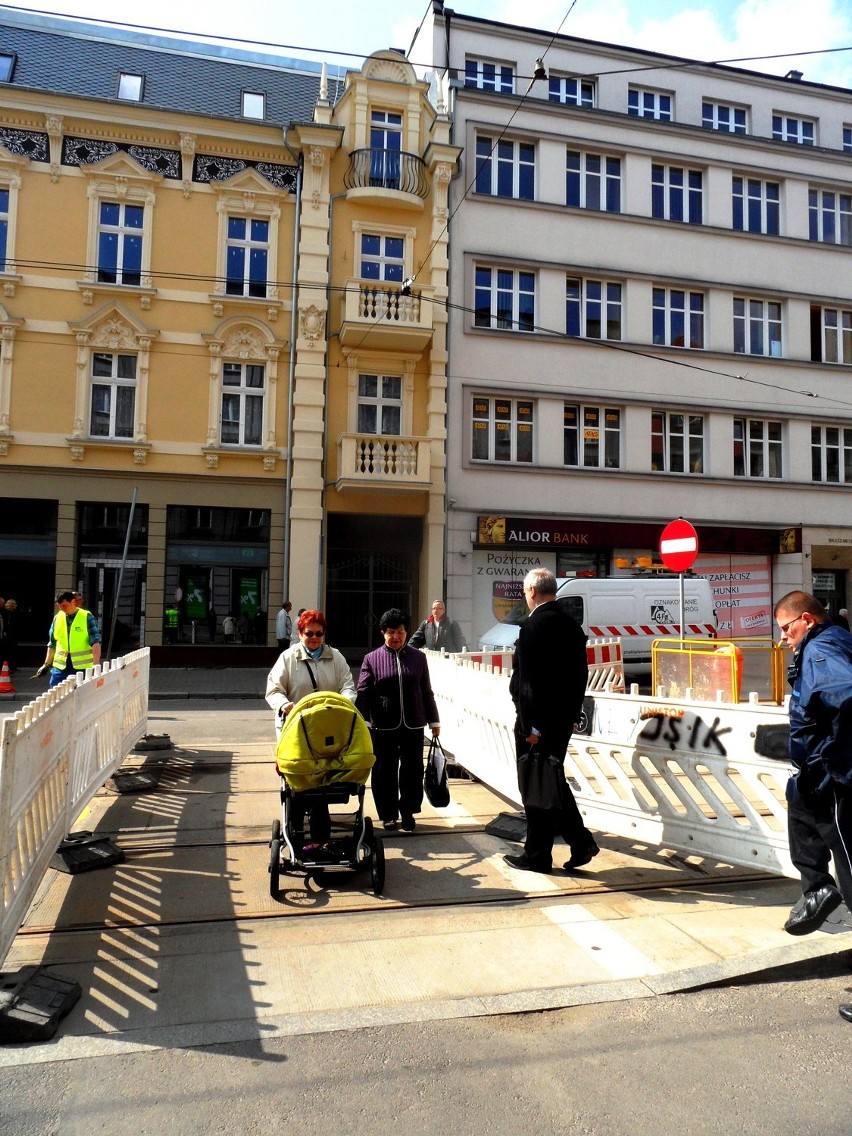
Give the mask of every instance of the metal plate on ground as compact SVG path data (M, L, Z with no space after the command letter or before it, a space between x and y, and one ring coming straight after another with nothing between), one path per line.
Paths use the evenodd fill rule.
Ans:
M44 967L27 966L15 973L0 975L0 1042L20 1042L49 1040L56 1033L60 1019L66 1015L81 996L82 989L79 983L47 972Z
M128 771L118 770L106 783L107 790L118 794L146 792L151 791L159 787L160 777L160 772Z

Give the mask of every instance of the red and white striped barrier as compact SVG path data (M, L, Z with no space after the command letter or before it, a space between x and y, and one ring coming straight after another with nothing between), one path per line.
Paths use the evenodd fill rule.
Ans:
M680 624L651 624L642 625L589 626L590 634L601 637L670 636L681 636ZM700 625L686 625L684 634L697 637L716 638L716 629L714 625L708 624Z

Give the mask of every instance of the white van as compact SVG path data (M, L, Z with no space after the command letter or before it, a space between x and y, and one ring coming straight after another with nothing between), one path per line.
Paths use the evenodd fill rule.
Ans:
M579 622L589 638L621 636L625 671L628 675L649 674L651 669L651 641L658 636L675 637L680 635L680 584L677 576L652 577L587 578L573 577L559 581L557 598L568 613ZM716 634L716 622L711 589L707 580L687 577L684 581L684 599L686 610L684 636L713 638ZM526 603L522 600L505 619L483 634L481 644L483 649L495 650L513 647L521 624L528 614Z

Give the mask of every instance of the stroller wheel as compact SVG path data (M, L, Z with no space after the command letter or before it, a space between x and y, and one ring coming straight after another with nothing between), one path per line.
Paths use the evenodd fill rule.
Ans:
M272 825L272 831L270 841L270 848L274 840L281 840L282 828L280 819L276 819Z
M385 879L385 862L384 847L381 838L376 837L374 841L372 852L371 867L371 872L373 892L377 896L381 895L384 887Z
M270 884L270 894L273 899L277 899L279 895L281 859L281 842L280 837L270 841L270 860L269 864Z

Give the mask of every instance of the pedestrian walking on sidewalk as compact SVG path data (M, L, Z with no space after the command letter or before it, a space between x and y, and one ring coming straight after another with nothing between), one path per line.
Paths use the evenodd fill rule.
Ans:
M290 613L292 608L292 603L288 600L283 603L276 617L276 635L279 651L285 651L290 647L291 643L293 623Z
M572 851L563 868L569 872L588 864L600 849L585 825L564 774L564 760L575 723L580 720L588 676L586 637L581 627L556 602L557 579L547 569L535 568L524 578L524 595L531 614L521 626L516 643L509 689L516 708L515 738L519 788L528 826L522 855L505 855L504 860L514 868L545 873L552 871L552 851L555 835L561 835Z
M792 687L790 702L790 757L795 769L787 785L788 829L791 860L801 875L803 899L791 912L784 929L790 934L803 935L819 929L827 916L844 901L852 911L852 634L832 622L821 602L811 595L797 589L780 598L773 612L783 641L795 653L787 674ZM852 1004L840 1005L840 1015L852 1023ZM829 871L832 858L836 879Z
M329 646L325 640L326 622L324 614L320 611L312 609L302 612L297 621L299 641L280 654L268 675L265 699L275 713L276 736L279 737L286 717L301 698L318 691L328 691L340 694L354 702L356 697L356 690L350 666L340 651ZM330 817L327 803L318 803L311 808L310 830L312 840L320 844L327 842L330 834ZM295 830L300 833L304 822L304 811L299 811L298 798L291 812L291 818Z
M379 626L385 644L364 657L359 677L356 705L370 725L376 760L372 770L371 783L376 809L385 829L411 832L416 828L415 814L420 812L423 795L424 760L423 751L424 730L427 724L435 738L440 732L439 715L432 690L426 655L406 643L409 624L408 614L394 607L381 616Z

